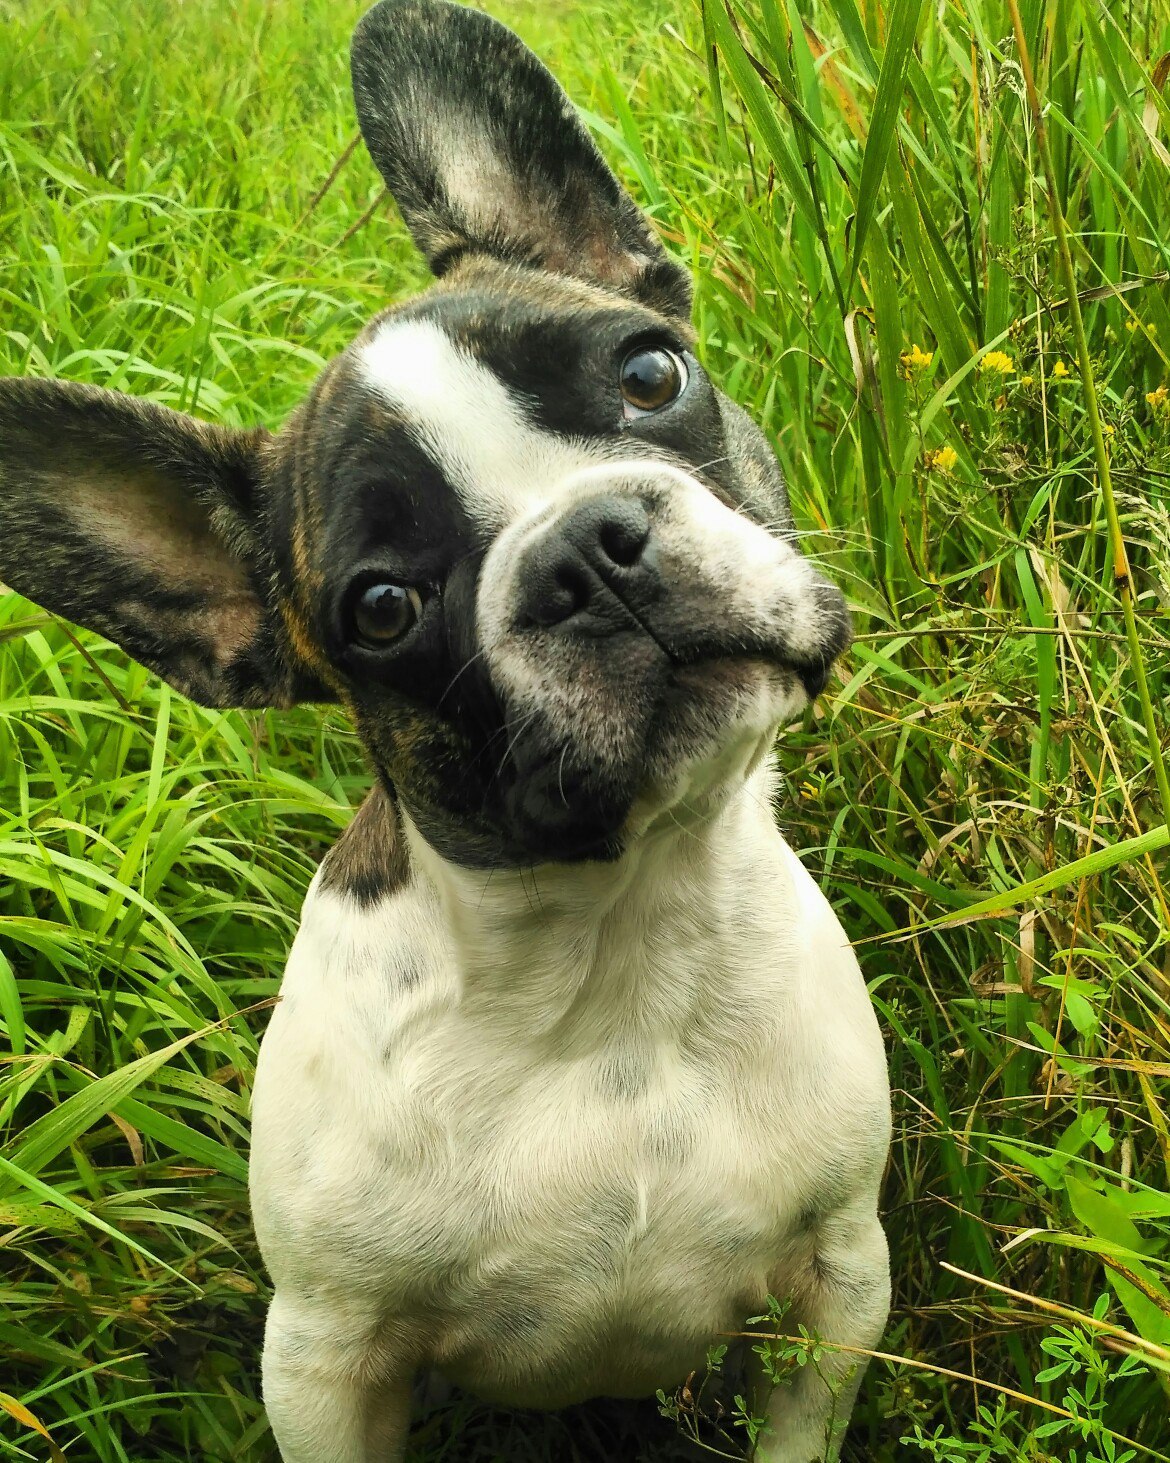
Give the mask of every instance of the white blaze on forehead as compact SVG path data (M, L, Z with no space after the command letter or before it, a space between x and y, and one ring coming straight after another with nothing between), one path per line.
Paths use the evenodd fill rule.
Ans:
M431 457L471 514L506 523L538 507L565 477L602 456L599 446L548 431L533 421L522 396L511 391L493 371L455 343L437 324L429 321L389 321L359 352L366 383L403 416L404 424L420 447Z

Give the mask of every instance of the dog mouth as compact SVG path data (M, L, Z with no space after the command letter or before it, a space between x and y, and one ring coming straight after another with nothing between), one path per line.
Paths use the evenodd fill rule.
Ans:
M643 834L654 828L689 827L717 811L771 746L779 727L801 714L833 663L794 665L789 657L759 652L746 636L732 649L693 642L669 655L657 637L639 634L631 640L622 666L609 654L557 675L539 696L507 700L482 676L474 708L466 700L439 738L414 737L422 758L386 764L385 770L424 836L453 862L476 868L532 868L547 864L609 863L620 859Z
M842 647L836 643L810 655L798 656L775 638L746 632L729 649L725 643L700 634L681 643L672 644L644 626L668 659L677 680L692 680L690 673L707 674L717 681L726 670L743 665L762 666L774 673L792 678L799 682L809 703L813 702L827 686L834 665Z
M515 739L504 777L503 810L505 822L529 862L615 861L627 848L634 808L667 814L679 789L706 784L708 768L712 786L733 787L737 777L718 778L713 774L733 748L769 744L781 723L807 706L826 681L833 663L796 666L750 649L714 654L696 649L685 656L663 658L669 669L650 716L633 733L626 755L613 759L598 749L595 737L569 735L548 723L534 723ZM713 811L719 802L713 795L704 799Z
M495 618L478 603L476 640L460 642L460 659L477 650L441 714L465 750L434 764L428 783L460 861L518 867L617 859L681 799L717 813L748 768L737 760L745 747L767 749L779 728L802 712L820 694L849 638L849 615L839 591L799 559L779 552L717 574L719 560L699 558L690 567L644 529L616 545L602 534L620 523L612 505L598 528L596 505L585 504L589 512L573 529L605 543L608 566L560 550L485 579Z

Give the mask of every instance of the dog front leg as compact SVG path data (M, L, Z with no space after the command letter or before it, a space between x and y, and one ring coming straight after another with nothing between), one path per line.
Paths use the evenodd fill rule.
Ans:
M875 1214L833 1214L818 1227L814 1262L782 1328L793 1335L798 1324L828 1344L834 1342L864 1351L877 1347L889 1312L890 1287L887 1239ZM866 1364L865 1355L833 1350L827 1344L817 1361L807 1360L792 1379L773 1386L761 1373L755 1392L757 1414L762 1409L768 1424L754 1451L756 1463L831 1463L837 1459Z
M412 1371L380 1358L369 1330L361 1326L343 1330L335 1313L324 1314L310 1303L289 1300L278 1292L270 1309L266 1327L263 1366L263 1394L268 1417L284 1463L403 1463L410 1422Z

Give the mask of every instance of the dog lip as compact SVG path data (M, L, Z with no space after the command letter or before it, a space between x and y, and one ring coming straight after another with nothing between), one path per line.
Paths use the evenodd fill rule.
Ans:
M824 615L820 646L799 654L788 642L782 625L771 631L745 630L737 636L732 628L721 631L709 628L695 632L685 630L674 633L648 625L641 615L634 615L640 625L662 650L675 669L747 659L761 661L774 668L792 673L799 679L811 702L826 688L834 665L852 641L852 623L843 599L833 587L825 584L820 602Z
M797 664L794 668L803 685L810 702L815 700L824 691L829 679L834 658L826 658L816 662L803 665Z
M795 656L780 644L757 640L715 647L708 642L672 650L663 647L675 669L686 670L743 661L763 662L771 667L795 674L812 700L824 690L838 656L836 649L832 647L822 654L807 658Z

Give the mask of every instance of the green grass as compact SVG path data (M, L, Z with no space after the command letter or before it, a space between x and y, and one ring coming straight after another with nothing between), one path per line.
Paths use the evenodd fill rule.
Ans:
M496 6L556 68L675 250L695 266L705 362L775 441L808 542L852 596L860 636L821 712L780 749L789 782L779 815L856 940L890 1046L898 1130L885 1191L896 1306L857 1415L849 1457L881 1462L932 1455L901 1437L940 1434L937 1458L1092 1460L1170 1452L1170 984L1161 739L1170 643L1170 290L1170 107L1153 73L1170 44L1168 0L1021 0L1019 24L1046 113L1048 175L1016 50L1011 0L753 0ZM246 1115L257 1044L308 878L366 785L353 735L335 715L218 716L182 703L118 654L10 596L0 598L0 1283L0 1392L23 1403L71 1460L272 1460L258 1395L257 1357L267 1284L248 1228ZM276 424L375 308L415 290L425 278L362 153L317 197L354 130L344 49L360 3L0 0L0 371L100 382L234 424ZM669 1458L677 1451L671 1424L648 1410L599 1409L565 1420L507 1416L462 1400L424 1425L416 1459ZM0 1412L0 1458L50 1456L27 1416ZM1073 311L1056 232L1064 219L1081 310Z

